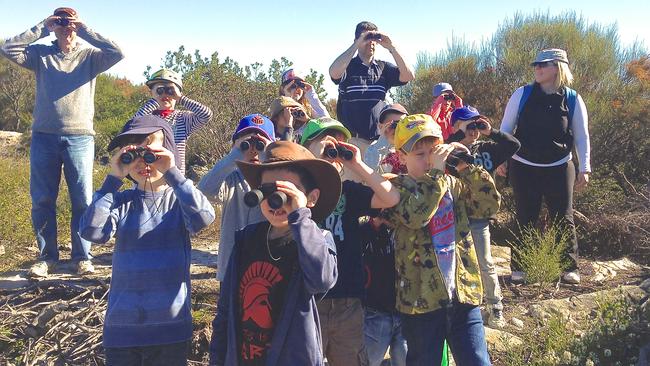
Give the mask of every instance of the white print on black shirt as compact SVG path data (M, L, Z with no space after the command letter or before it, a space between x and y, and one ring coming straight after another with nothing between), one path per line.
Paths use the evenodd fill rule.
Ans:
M340 242L345 240L345 235L343 229L342 217L345 212L346 203L346 199L345 194L342 194L333 213L328 216L325 221L325 228L331 232L336 239Z

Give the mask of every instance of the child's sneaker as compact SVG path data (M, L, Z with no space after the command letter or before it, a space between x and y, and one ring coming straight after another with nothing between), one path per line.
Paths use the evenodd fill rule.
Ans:
M500 329L505 327L506 323L505 319L503 315L503 311L504 310L493 307L492 307L487 311L489 311L488 324L489 327L493 328Z
M78 262L77 269L77 274L79 275L83 275L90 274L95 272L94 266L93 266L91 261L89 260L83 260Z
M579 273L576 271L570 271L572 272L567 272L563 275L562 279L564 283L571 284L579 284L581 280Z
M53 270L56 266L56 261L39 261L31 266L28 272L28 277L40 278L48 277L49 271Z
M526 280L526 276L525 272L519 271L512 271L511 276L511 281L514 283L520 284L525 282Z

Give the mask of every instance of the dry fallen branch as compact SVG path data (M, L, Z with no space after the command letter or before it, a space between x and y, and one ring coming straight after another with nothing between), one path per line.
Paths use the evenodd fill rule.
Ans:
M38 283L18 291L7 293L0 293L0 346L9 351L0 356L0 364L15 362L26 365L101 365L105 363L101 342L108 287L99 281L95 284L84 287L64 282Z

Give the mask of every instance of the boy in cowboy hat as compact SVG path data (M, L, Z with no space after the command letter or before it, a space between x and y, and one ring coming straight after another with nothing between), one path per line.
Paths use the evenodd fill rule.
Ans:
M328 231L320 229L316 223L327 217L337 204L341 190L341 181L335 168L326 161L316 158L304 147L288 141L276 141L266 147L262 164L237 162L239 169L252 189L252 202L246 197L247 205L259 205L266 221L250 225L236 233L235 244L221 289L217 313L213 323L213 332L210 348L210 365L264 364L269 365L322 365L320 326L314 295L327 292L336 282L338 273L334 240Z

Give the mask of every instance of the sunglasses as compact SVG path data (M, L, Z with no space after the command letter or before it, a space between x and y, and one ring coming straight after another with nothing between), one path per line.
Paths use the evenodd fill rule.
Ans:
M545 68L553 65L556 66L558 64L552 61L548 61L546 62L538 62L533 64L534 67L538 67Z
M388 128L392 129L396 129L396 128L398 124L399 120L393 120L393 122L392 120L388 126Z
M171 86L160 86L155 89L156 94L160 96L166 94L170 96L174 96L175 94L175 89Z

